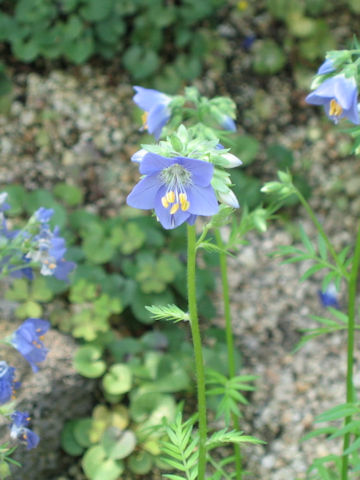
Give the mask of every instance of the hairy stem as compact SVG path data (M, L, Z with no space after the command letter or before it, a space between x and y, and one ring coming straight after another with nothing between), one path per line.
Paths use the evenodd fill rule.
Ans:
M206 451L207 429L205 380L203 355L197 310L196 293L196 238L195 227L188 225L187 230L188 245L187 256L187 277L188 299L188 304L192 337L195 359L195 365L197 381L198 412L199 414L199 449L198 472L197 480L204 480L206 467Z

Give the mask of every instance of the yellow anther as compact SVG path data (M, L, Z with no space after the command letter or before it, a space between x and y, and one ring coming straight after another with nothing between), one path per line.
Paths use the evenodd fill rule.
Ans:
M174 191L170 191L166 193L166 198L169 203L174 203L175 199L175 195Z
M144 112L141 117L143 125L143 128L148 129L147 121L148 117L148 112Z
M329 113L330 116L339 116L342 114L343 110L340 104L334 99L333 98L330 102L330 106Z
M171 207L170 214L174 214L178 211L179 207L179 205L180 204L176 203Z
M43 341L44 339L44 335L40 335L42 336L39 336L39 340Z
M162 204L164 208L168 208L169 206L169 204L166 198L166 196L163 196L161 199Z
M179 196L179 200L181 204L186 202L187 201L187 197L186 193L180 193Z
M47 266L51 269L55 269L56 268L56 264L52 263Z
M190 206L190 202L189 201L185 201L181 203L181 209L182 211L186 211L188 210Z

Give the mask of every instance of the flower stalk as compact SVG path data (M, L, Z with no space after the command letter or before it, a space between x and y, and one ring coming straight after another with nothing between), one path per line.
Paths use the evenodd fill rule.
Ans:
M230 305L230 301L226 254L224 251L224 244L222 240L220 230L215 227L215 236L217 244L219 248L219 258L221 274L222 288L224 309L226 341L227 345L228 361L228 370L230 379L236 376L236 372L234 338L232 328ZM236 472L236 480L242 480L242 460L240 447L238 444L234 444L234 448ZM238 416L232 413L231 417L234 430L239 430L240 428L239 420Z
M206 468L206 449L207 429L206 406L205 376L204 371L204 364L201 339L197 310L196 293L196 236L195 227L187 225L187 239L188 243L187 250L187 276L188 304L190 319L191 330L195 359L195 365L197 381L197 390L199 421L199 447L198 470L197 480L204 480Z
M353 379L354 349L355 325L356 292L358 276L358 272L360 263L360 224L359 226L356 241L355 251L350 274L348 302L348 329L347 352L347 365L346 388L346 402L350 403L354 401ZM350 432L347 432L344 436L341 472L341 480L348 480L348 459L349 455L344 453L350 445ZM352 415L345 417L345 427L352 421Z

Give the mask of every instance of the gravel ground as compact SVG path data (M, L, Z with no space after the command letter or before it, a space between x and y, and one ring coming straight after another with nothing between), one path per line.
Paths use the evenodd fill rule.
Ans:
M339 444L316 439L299 444L299 439L314 427L314 417L325 410L344 401L346 342L345 333L338 333L312 341L294 355L290 352L300 337L299 330L313 325L308 315L325 313L319 303L317 292L321 281L321 274L301 284L299 278L306 268L305 264L281 265L280 260L268 256L279 246L298 242L294 227L281 221L271 225L264 235L250 235L249 244L240 248L238 254L229 260L233 316L238 346L243 356L246 373L258 375L257 389L251 397L250 405L244 409L243 430L267 441L267 445L248 448L245 453L254 479L271 480L304 479L307 467L313 458L338 451ZM29 189L50 187L60 179L83 185L89 209L106 211L110 215L120 208L137 174L129 160L141 138L132 119L131 88L126 76L115 81L100 69L85 67L54 72L44 75L19 73L14 78L16 86L9 115L0 117L0 187L13 183L21 183ZM240 121L239 131L254 134L263 146L250 171L265 180L274 178L275 172L263 162L265 147L277 141L295 152L295 169L307 175L313 189L311 204L337 248L350 244L355 232L355 221L360 212L360 202L357 196L360 185L360 165L356 159L347 155L348 140L302 101L306 92L298 91L287 77L278 76L266 81L243 82L246 59L240 68L240 59L234 59L230 69L233 73L221 79L209 75L201 86L205 95L230 92L239 105ZM316 232L300 207L289 212L296 224L301 223L311 238L315 239ZM254 119L254 101L269 98L272 102L259 128ZM76 465L66 478L80 478ZM360 388L360 375L355 375L356 386ZM341 301L344 306L346 299L343 291ZM356 370L360 360L356 352ZM223 323L220 315L215 323Z

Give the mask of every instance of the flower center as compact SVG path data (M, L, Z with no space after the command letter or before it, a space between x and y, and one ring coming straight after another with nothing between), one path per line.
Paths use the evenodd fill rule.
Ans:
M343 111L343 109L339 103L334 99L333 98L330 102L330 104L329 115L337 117L341 115Z
M186 211L190 208L190 203L188 199L186 189L192 182L190 172L178 163L164 169L160 175L161 180L167 187L166 194L160 199L164 208L170 208L170 214L175 214L180 208L182 211Z

